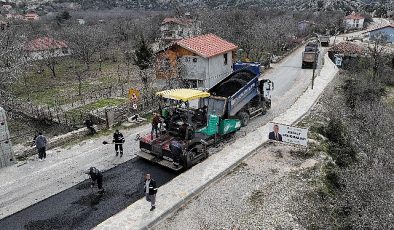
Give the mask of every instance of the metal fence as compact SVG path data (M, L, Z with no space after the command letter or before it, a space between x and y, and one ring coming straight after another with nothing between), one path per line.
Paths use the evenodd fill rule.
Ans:
M20 113L36 119L46 120L74 127L82 126L87 118L92 118L92 116L96 117L95 123L100 123L105 121L105 108L86 112L78 111L69 112L74 109L104 98L127 97L127 85L123 85L116 89L113 87L102 88L87 95L77 96L70 96L71 103L65 104L59 102L60 99L54 99L53 106L36 104L31 100L21 99L7 92L0 90L0 105L4 107L6 110ZM125 121L129 115L130 116L136 113L140 114L144 114L156 108L157 108L157 102L152 98L148 98L144 100L140 100L137 104L137 110L133 109L131 103L126 103L114 108L106 108L114 110L115 116L115 122Z

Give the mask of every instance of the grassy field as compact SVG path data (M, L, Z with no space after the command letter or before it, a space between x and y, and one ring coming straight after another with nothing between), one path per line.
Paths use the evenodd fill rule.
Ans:
M79 87L79 83L73 68L73 60L69 57L65 58L59 59L59 63L56 67L56 78L53 78L52 73L46 66L36 62L31 65L33 66L27 74L24 80L14 85L13 92L18 96L25 99L29 99L38 104L44 104L50 107L54 106L55 104L62 105L77 101L81 99L78 95ZM111 60L107 60L102 63L101 71L99 71L99 63L92 63L89 70L85 76L81 85L81 90L83 95L88 95L95 91L115 85L121 85L131 81L135 67L131 66L130 69L130 76L127 76L127 68L125 64L120 62L114 62Z
M106 99L101 99L96 101L74 109L70 110L66 112L67 117L71 118L76 120L81 119L81 114L83 115L91 111L97 110L108 106L118 106L126 102L127 100L128 99L114 98L110 98Z

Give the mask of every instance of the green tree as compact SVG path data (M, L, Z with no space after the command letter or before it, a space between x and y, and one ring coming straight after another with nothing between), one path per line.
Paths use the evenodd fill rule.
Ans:
M135 52L134 61L135 65L136 65L141 69L139 70L143 70L147 69L152 66L153 60L153 52L151 48L147 45L145 40L143 36L141 34L141 39Z
M60 24L64 22L65 21L69 20L71 17L70 13L68 11L64 11L62 12L57 15L56 15L55 19L58 25L59 24Z

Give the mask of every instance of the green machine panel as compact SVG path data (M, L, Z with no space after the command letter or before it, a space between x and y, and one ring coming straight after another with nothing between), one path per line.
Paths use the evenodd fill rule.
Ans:
M238 131L241 127L241 123L240 120L236 119L223 119L225 120L221 120L219 126L219 133L220 135L224 135L230 133Z
M213 114L209 115L208 124L207 126L195 132L206 134L205 135L211 136L216 134L218 130L219 118L217 115L211 115Z

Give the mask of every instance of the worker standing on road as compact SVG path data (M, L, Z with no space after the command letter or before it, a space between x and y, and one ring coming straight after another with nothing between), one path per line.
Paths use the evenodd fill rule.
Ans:
M157 188L155 180L152 179L150 174L146 174L145 176L144 189L146 200L151 203L151 207L150 211L152 211L155 209L155 205L156 199Z
M102 184L103 179L103 175L102 174L98 169L94 167L90 167L90 169L85 173L89 175L92 181L91 186L92 189L94 185L97 180L98 190L99 188L99 192L101 195L104 191Z
M116 155L117 157L119 154L119 150L120 152L120 157L124 156L123 155L123 144L125 141L123 134L119 132L119 130L117 129L114 134L113 137L113 143L115 143L115 147Z
M46 153L47 141L46 137L41 133L43 132L39 132L37 137L35 139L35 144L38 151L39 162L46 159Z
M153 140L153 134L155 131L156 138L158 138L159 125L161 122L161 118L158 113L153 113L152 124L151 136L151 140Z

